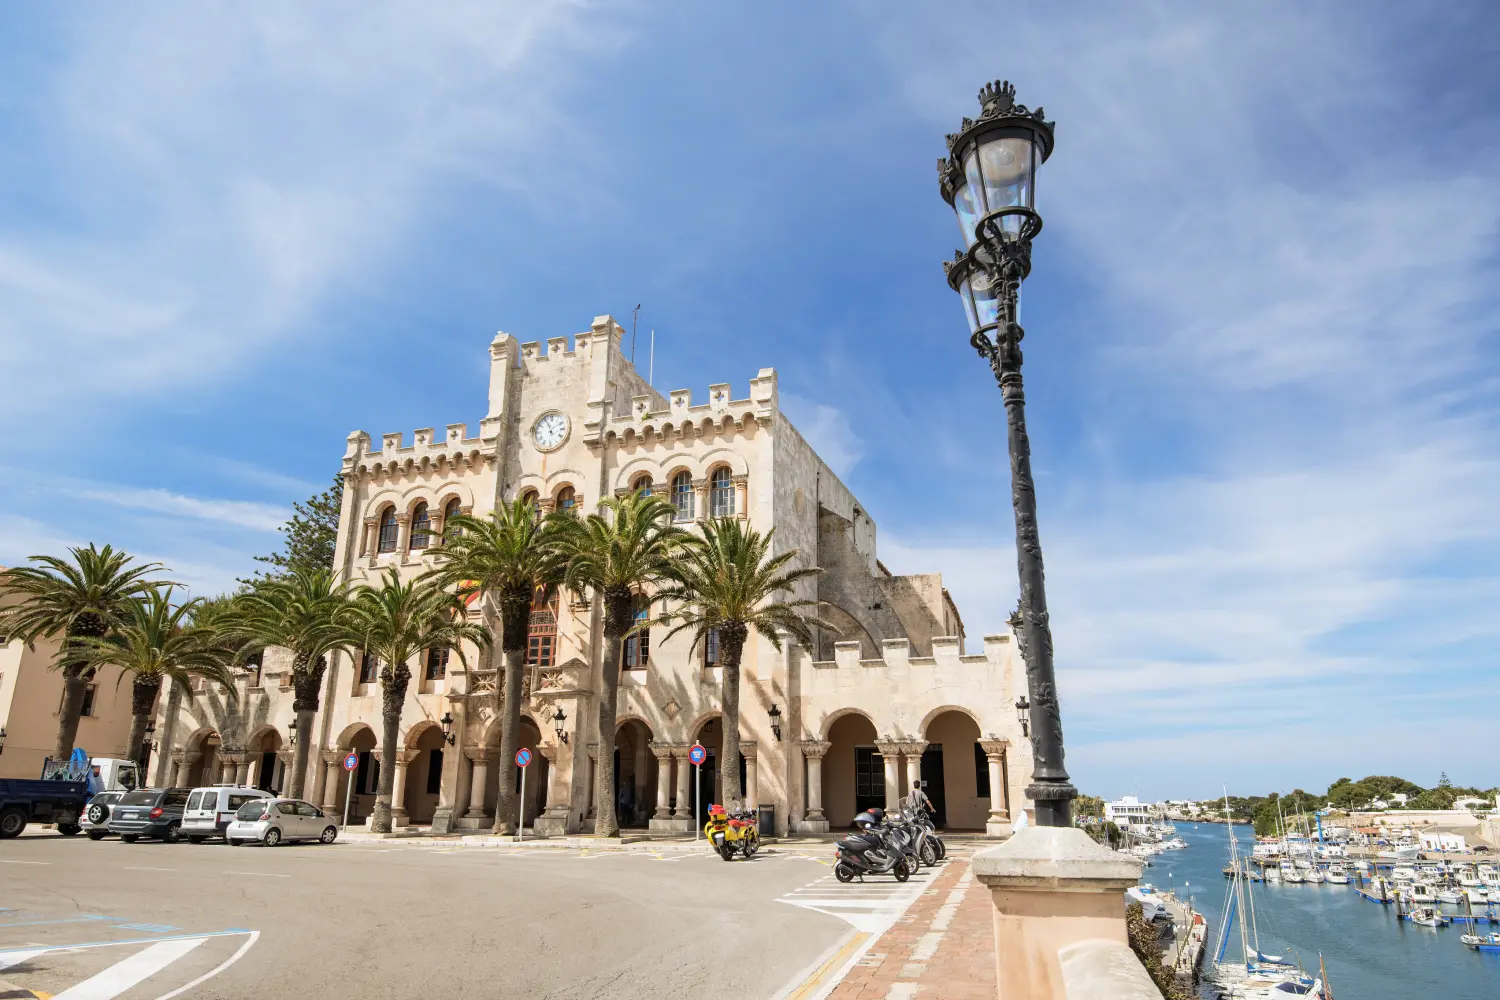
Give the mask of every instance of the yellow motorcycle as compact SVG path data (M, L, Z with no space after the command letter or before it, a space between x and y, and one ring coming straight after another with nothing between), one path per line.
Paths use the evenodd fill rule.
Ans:
M724 806L715 804L710 806L704 830L705 835L716 852L726 861L732 861L737 853L742 853L747 858L751 857L758 851L760 844L756 818L753 811L746 809L737 809L732 812L726 810Z

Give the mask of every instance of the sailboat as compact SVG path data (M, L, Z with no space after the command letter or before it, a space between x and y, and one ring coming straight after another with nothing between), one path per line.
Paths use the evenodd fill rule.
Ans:
M1253 888L1246 877L1237 839L1232 824L1229 828L1231 880L1226 893L1225 916L1216 947L1211 969L1206 975L1226 996L1239 998L1278 997L1288 993L1320 1000L1324 998L1322 980L1307 973L1278 956L1266 955L1261 951L1256 920ZM1235 961L1225 961L1232 929L1238 917L1241 959ZM1229 807L1227 789L1225 793L1226 814Z

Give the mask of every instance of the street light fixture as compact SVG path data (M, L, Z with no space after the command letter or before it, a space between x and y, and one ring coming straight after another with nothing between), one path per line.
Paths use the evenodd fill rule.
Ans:
M1023 737L1030 737L1029 721L1030 703L1025 694L1023 694L1016 700L1015 705L1017 712L1017 717L1022 729Z
M441 725L444 738L447 744L451 746L455 744L456 738L452 731L454 721L451 712L445 712L444 716L439 720Z
M560 704L556 709L554 716L552 718L555 724L555 732L560 743L567 744L569 741L569 737L564 727L567 717Z
M1029 705L1037 711L1037 724L1030 736L1035 763L1032 782L1025 794L1034 801L1038 826L1070 826L1070 802L1077 794L1065 769L1063 740L1057 696L1025 412L1020 343L1024 333L1017 320L1020 286L1031 270L1031 242L1043 227L1034 205L1037 173L1054 148L1054 126L1039 107L1034 112L1015 102L1015 88L1006 80L984 85L979 94L982 111L977 119L965 118L959 131L947 137L948 156L938 162L941 195L957 215L965 249L945 264L949 284L960 296L970 326L972 347L988 362L1000 386L1006 411L1017 543L1021 625L1017 638L1027 671Z
M770 721L770 726L774 741L780 742L782 738L781 725L780 727L781 712L778 706L773 702L768 710L768 717Z
M297 726L295 721L287 723L287 727L289 735L289 746L294 748L297 744Z

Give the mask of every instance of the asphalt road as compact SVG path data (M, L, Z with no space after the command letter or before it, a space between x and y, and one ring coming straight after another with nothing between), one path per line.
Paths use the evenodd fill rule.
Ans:
M827 893L807 887L830 871L808 852L764 850L756 859L728 863L705 853L436 849L339 844L276 847L102 842L47 834L0 842L0 989L25 988L65 1000L150 1000L154 998L422 998L426 997L585 998L773 997L850 934L850 923L831 913L778 901L778 897Z

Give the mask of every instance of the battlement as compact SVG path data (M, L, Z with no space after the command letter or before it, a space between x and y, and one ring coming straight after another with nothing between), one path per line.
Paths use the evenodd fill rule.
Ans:
M538 363L566 363L590 356L591 344L587 334L578 334L571 338L567 336L547 338L544 351L540 341L531 341L520 344L520 357L523 365L528 366Z
M411 446L404 445L404 432L392 432L381 435L381 447L377 450L371 450L371 436L365 431L355 431L348 436L344 461L344 474L390 474L434 467L477 467L482 463L493 458L493 429L485 427L491 433L470 437L467 423L447 424L444 436L436 436L434 427L414 430Z
M769 423L779 404L776 370L763 367L749 384L749 395L741 399L734 399L730 382L708 385L708 401L694 405L692 389L672 389L661 407L662 398L654 394L638 394L631 397L630 411L626 414L612 415L605 428L605 436L657 435L665 437Z

